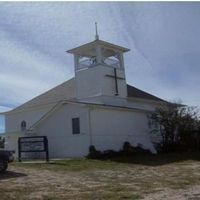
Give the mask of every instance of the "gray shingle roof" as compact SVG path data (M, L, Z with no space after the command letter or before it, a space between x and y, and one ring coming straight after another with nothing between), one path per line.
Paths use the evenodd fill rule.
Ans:
M55 87L40 95L21 105L13 110L11 111L18 111L22 109L30 108L44 105L51 104L53 105L60 101L69 99L74 98L74 78L71 79Z
M160 101L164 102L164 100L153 95L143 91L137 88L127 84L127 87L128 97L132 97L137 98L151 100L156 101Z

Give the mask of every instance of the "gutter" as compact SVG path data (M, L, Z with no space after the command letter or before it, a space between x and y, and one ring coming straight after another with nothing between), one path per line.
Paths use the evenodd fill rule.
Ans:
M154 111L138 108L129 107L123 106L119 106L107 104L94 103L75 101L66 101L62 103L65 104L71 103L74 104L81 104L90 106L92 109L94 105L95 106L106 108L104 107L112 109L113 108L124 109L132 111L148 112L152 112Z

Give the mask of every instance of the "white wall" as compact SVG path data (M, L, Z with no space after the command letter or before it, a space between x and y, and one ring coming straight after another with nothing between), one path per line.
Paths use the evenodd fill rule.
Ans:
M53 107L51 106L46 106L48 107L37 108L30 110L23 111L19 112L12 112L8 114L5 115L5 132L9 133L10 132L20 132L21 130L21 123L24 119L25 120L27 124L27 128L28 128L34 124L36 122L46 113Z
M100 108L96 108L91 110L89 115L89 109L87 106L80 104L66 104L62 106L51 115L39 124L35 131L37 135L46 136L48 137L50 158L75 157L82 157L87 155L92 139L92 144L94 144L98 150L106 150L110 149L117 150L121 149L125 141L129 141L133 145L142 144L146 148L155 151L150 140L148 124L148 120L144 112L129 111L123 109L119 110L107 108L104 109ZM20 134L11 135L7 134L9 143L8 148L17 152L17 139ZM80 127L81 133L76 135L72 135L72 118L79 117L80 119ZM18 127L17 119L20 123L25 115L20 116L19 114L11 117L9 123L13 122L15 126L11 124L12 127ZM27 113L27 117L23 119L31 118L31 113ZM91 123L89 123L89 117L90 115ZM35 116L39 116L36 111ZM89 134L91 129L92 136Z
M89 133L88 112L88 108L84 106L80 105L66 104L60 108L60 109L53 113L50 117L40 124L36 130L37 135L47 136L49 143L49 153L51 158L72 157L80 157L84 156L88 154L88 148L90 145ZM81 134L72 134L72 118L80 117L80 128Z
M97 150L109 150L107 149L119 150L121 149L125 141L129 141L133 146L137 146L137 144L142 144L144 148L149 149L153 152L155 152L154 148L150 140L149 130L148 125L148 120L146 116L146 113L129 111L123 111L107 109L92 109L91 112L91 123L92 137L92 141L95 146Z
M114 77L114 69L111 67L98 65L85 70L81 70L77 72L76 73L75 79L76 83L76 94L78 99L87 98L93 96L101 95L105 95L114 96L115 94L115 79L110 77L105 76L108 75L113 75ZM127 97L127 90L126 81L124 80L118 79L118 83L119 95L121 97ZM124 70L117 69L117 76L120 77L125 78L125 75Z
M125 141L129 141L133 146L137 146L137 144L142 144L144 148L149 149L153 152L156 152L150 140L147 114L143 112L138 112L125 110L107 109L91 109L90 114L91 123L89 123L89 109L87 106L79 104L67 104L63 106L52 115L39 125L36 131L37 135L45 135L48 137L49 145L50 158L74 157L82 157L87 155L89 151L89 146L91 145L90 140L92 140L92 144L99 150L109 150L107 149L119 150L121 149ZM79 117L80 119L80 124L81 134L73 135L72 132L72 118ZM92 135L90 138L90 129Z
M18 157L18 138L23 136L25 136L20 133L12 133L8 134L8 132L5 136L5 150L15 151L15 152L14 156L17 157Z

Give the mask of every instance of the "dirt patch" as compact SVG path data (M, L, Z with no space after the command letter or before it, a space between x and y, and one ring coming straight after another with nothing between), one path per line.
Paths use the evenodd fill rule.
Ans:
M200 200L200 187L198 184L197 186L193 186L188 188L175 190L171 189L165 189L159 192L155 192L157 193L147 195L145 198L142 199L147 200L158 200L162 199L169 200L173 199L174 200Z

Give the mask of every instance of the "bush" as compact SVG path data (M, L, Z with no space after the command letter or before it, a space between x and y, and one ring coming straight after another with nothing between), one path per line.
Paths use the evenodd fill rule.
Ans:
M112 150L106 150L101 153L102 158L109 158L119 156L119 152Z
M89 152L92 153L96 152L96 149L94 145L91 145L89 148Z
M89 153L87 157L87 158L98 159L107 159L119 156L127 156L142 154L153 154L148 150L144 149L142 145L140 144L139 144L135 147L131 146L131 144L129 142L125 141L123 145L123 146L122 150L118 151L110 150L101 151L103 152L96 150L96 149L94 145L91 145L89 148Z
M139 144L135 147L132 147L133 154L153 154L149 151L151 150L144 149L142 145L143 144Z
M131 146L129 142L125 141L123 147L123 152L128 152L126 153L131 152Z
M93 158L93 159L97 158L101 158L101 152L96 150L95 146L94 145L90 145L92 146L89 146L89 153L87 157L89 158Z

